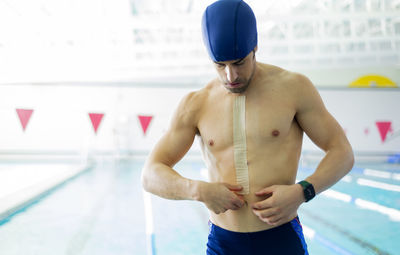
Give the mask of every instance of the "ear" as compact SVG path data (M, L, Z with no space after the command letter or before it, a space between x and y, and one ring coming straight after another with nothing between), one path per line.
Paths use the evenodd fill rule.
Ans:
M258 46L256 45L252 52L253 52L253 59L255 59L255 54L258 49Z

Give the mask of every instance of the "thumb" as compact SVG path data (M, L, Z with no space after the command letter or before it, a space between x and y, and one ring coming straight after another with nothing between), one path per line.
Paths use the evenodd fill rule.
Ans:
M255 191L255 195L260 196L271 194L273 193L274 189L274 187L273 186L269 186L269 187L264 188L256 192Z
M235 184L224 183L224 184L229 190L234 191L241 191L243 188L241 185Z

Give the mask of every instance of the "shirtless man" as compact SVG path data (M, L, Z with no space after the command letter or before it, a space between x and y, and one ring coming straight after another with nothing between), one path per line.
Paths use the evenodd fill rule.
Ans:
M174 115L169 128L148 157L143 171L142 182L145 190L168 199L200 200L210 210L210 231L207 246L207 254L226 254L230 255L261 254L308 254L297 212L300 205L334 184L350 171L354 160L351 147L341 127L326 109L316 89L305 76L256 61L257 43L257 33L255 17L249 6L241 0L220 0L209 6L204 13L202 22L203 38L210 57L214 62L218 77L210 82L203 88L184 97ZM200 136L202 152L209 172L209 182L187 179L178 174L172 167L189 151L196 135ZM300 183L295 184L304 131L316 145L327 153L313 174Z

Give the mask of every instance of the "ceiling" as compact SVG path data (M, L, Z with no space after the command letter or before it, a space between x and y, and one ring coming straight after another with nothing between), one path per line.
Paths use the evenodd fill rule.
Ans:
M210 77L213 71L202 42L200 27L201 16L206 6L214 1L204 0L16 0L0 0L0 83L39 81L117 81L144 80L151 78L166 79L183 77ZM284 1L248 0L256 15L258 23L259 40L257 60L293 69L300 68L320 69L385 66L390 67L400 67L400 0L291 0Z

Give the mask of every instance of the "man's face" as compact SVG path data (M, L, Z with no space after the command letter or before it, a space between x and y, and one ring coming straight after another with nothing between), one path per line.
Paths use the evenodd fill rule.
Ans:
M223 84L226 89L233 93L242 93L246 90L250 83L253 77L256 68L255 51L251 51L245 58L230 61L214 62L215 67L218 73L219 77Z

